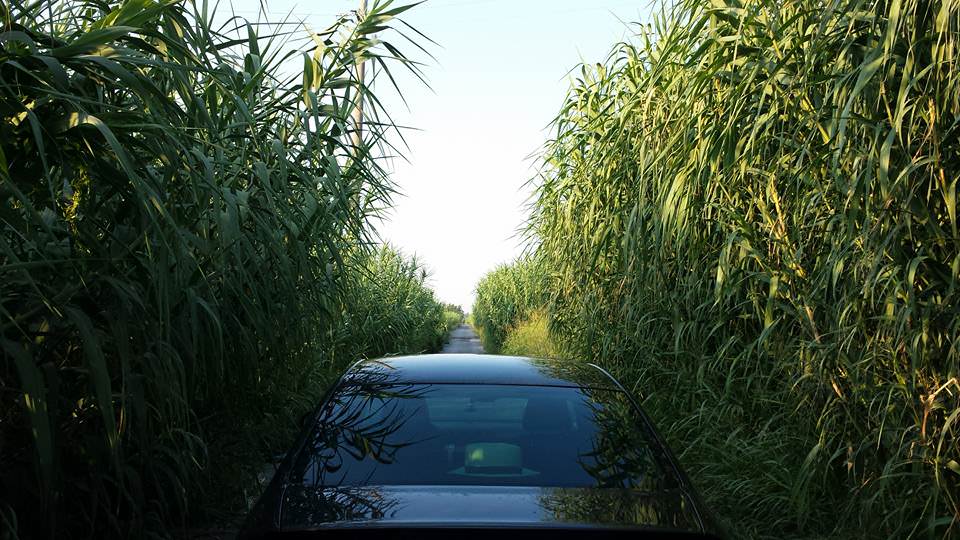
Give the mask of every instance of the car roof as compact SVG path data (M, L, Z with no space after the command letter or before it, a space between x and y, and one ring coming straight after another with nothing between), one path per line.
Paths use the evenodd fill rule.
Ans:
M357 362L345 375L343 384L361 384L373 382L377 384L428 384L528 385L618 389L617 383L602 369L588 362L540 359L512 356L468 354L430 354L394 357Z

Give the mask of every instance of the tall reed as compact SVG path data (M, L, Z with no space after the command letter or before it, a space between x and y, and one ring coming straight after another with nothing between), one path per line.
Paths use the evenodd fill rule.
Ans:
M530 223L549 281L552 331L573 355L606 363L634 385L716 510L744 537L823 536L939 538L960 533L960 355L958 351L960 254L957 215L957 183L960 176L960 3L955 1L895 0L679 0L662 9L629 43L618 44L604 64L582 66L555 124L556 136L547 144Z
M547 299L544 269L536 258L522 258L512 263L502 265L485 275L476 286L476 296L472 311L473 325L477 330L486 353L499 354L502 350L510 328L526 319L536 309L544 305Z
M0 4L0 333L3 362L0 366L0 529L21 537L132 537L167 533L186 522L187 516L235 486L215 481L235 478L237 455L265 454L311 403L325 374L348 360L336 351L376 355L429 346L340 330L362 268L355 263L374 238L369 219L389 204L392 186L382 166L393 126L372 89L374 80L389 82L390 68L419 69L386 39L400 35L390 27L407 7L376 1L364 15L346 14L318 33L290 20L266 25L227 15L227 6L180 0L39 0L31 3L14 0ZM352 143L351 111L362 98L366 118L359 145ZM375 76L359 81L354 66L365 60ZM408 284L410 267L393 267ZM416 339L433 341L425 330Z
M434 293L426 284L428 272L415 257L406 257L394 248L383 247L371 253L362 253L363 260L355 266L361 270L354 273L342 306L337 331L343 333L334 341L350 348L336 353L338 357L349 358L375 357L387 354L411 354L435 352L440 349L447 334L444 306L436 298Z

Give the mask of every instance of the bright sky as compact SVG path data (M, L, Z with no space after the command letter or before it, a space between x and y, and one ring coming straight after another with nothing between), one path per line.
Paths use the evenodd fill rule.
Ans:
M415 254L431 270L431 284L441 299L471 310L476 283L487 272L523 252L517 232L525 220L524 205L530 193L523 186L534 175L532 156L548 137L547 126L561 106L568 87L567 73L581 61L602 62L614 44L630 35L628 23L647 19L651 0L430 0L404 14L404 20L439 44L428 48L437 59L424 67L431 90L407 76L399 80L410 109L388 94L386 102L397 122L419 130L406 132L408 162L396 161L393 178L402 192L388 221L379 228L383 238L408 254ZM272 16L292 12L318 29L327 27L334 14L356 8L360 0L269 0L266 4ZM255 16L259 0L233 0L239 15ZM409 43L400 48L413 57L417 51Z

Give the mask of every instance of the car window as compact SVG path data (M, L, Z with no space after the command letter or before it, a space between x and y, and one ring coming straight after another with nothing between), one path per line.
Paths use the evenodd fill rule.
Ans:
M618 487L652 490L675 484L673 476L629 399L620 391L571 388L504 385L421 384L415 385L352 385L340 390L326 405L292 471L290 481L317 486L408 485L508 485L566 487Z

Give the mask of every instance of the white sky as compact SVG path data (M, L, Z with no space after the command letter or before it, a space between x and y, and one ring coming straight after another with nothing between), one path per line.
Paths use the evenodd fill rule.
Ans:
M409 254L415 254L430 269L432 285L440 299L471 310L474 288L481 277L499 264L513 260L523 249L516 233L525 220L524 204L530 194L522 187L534 174L530 158L549 136L546 127L561 107L568 85L567 73L581 61L602 62L615 43L629 37L628 23L647 19L651 8L650 0L429 0L403 15L404 20L439 44L428 47L437 62L420 56L432 91L410 77L401 77L400 84L410 108L385 91L385 102L398 123L419 130L406 132L408 162L396 160L393 178L403 195L397 198L389 220L380 226L382 238ZM327 27L333 14L356 8L360 0L271 0L266 3L271 15L281 16L291 12L319 29ZM239 15L255 16L259 0L233 0ZM410 56L417 57L415 48L394 37L384 36Z

